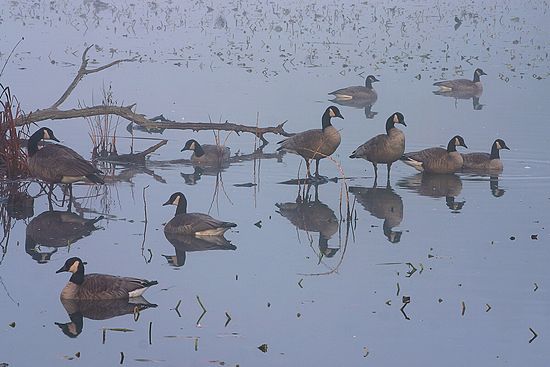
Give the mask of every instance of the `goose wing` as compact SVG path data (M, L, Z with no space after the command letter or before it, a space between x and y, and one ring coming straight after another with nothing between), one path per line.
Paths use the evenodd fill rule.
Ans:
M199 232L205 232L231 228L236 226L235 223L220 221L206 214L198 213L188 213L186 214L181 214L177 215L171 220L167 224L165 228L166 231L171 232L193 234Z
M150 281L143 279L128 277L122 277L103 274L87 274L83 283L79 288L79 298L84 299L107 299L128 298L130 293L139 290L143 289L158 283L155 281Z
M477 152L475 153L462 154L462 155L464 162L464 166L471 165L476 165L485 164L490 161L490 154L486 153Z

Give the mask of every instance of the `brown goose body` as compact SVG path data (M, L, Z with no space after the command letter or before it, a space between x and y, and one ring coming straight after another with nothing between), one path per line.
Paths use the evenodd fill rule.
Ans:
M485 172L496 173L503 171L503 164L500 158L499 151L502 149L509 149L501 138L494 141L491 149L491 153L486 153L478 152L466 154L462 154L463 160L464 160L463 169L465 171Z
M177 214L168 222L164 228L164 232L168 233L201 236L219 236L221 235L231 228L236 226L235 223L220 221L206 214L200 213L184 213L182 214Z
M118 299L127 299L141 296L144 291L149 287L159 283L156 281L152 281L130 277L123 277L104 274L84 274L84 264L81 259L74 257L67 260L62 268L58 269L57 273L67 271L73 274L67 284L62 290L60 295L60 299L87 300Z
M332 126L330 121L332 117L338 117L343 118L337 107L331 106L324 113L322 119L322 129L313 129L298 133L290 137L279 142L280 146L276 151L285 151L302 156L306 162L308 178L310 175L310 160L316 160L316 176L318 176L318 170L319 160L327 157L333 154L341 143L341 136L337 129Z
M28 164L31 175L49 184L71 184L78 181L88 180L95 183L104 183L102 178L98 175L103 173L72 149L58 144L49 144L38 150L37 144L42 139L51 139L57 141L50 129L45 128L41 128L30 137L28 147L29 153Z
M201 213L187 213L187 201L185 197L180 191L172 195L164 205L176 205L177 207L175 216L165 225L164 230L165 234L175 234L201 236L220 236L229 229L237 226L235 223L222 221L215 219L209 215Z
M440 91L438 92L452 92L466 94L466 93L472 96L479 96L483 90L483 87L479 77L482 75L487 75L483 70L478 68L474 71L474 75L473 80L465 79L457 79L453 80L441 81L435 83L432 85L439 87Z
M386 134L381 134L372 138L357 148L350 156L350 158L362 158L372 163L375 171L375 175L377 175L377 164L382 163L387 164L388 170L388 177L392 163L398 160L403 156L405 149L405 136L403 132L395 127L395 123L400 123L406 126L403 115L397 111L387 119L386 126Z
M377 98L377 92L373 88L372 83L380 81L373 76L373 75L369 75L366 79L365 86L352 86L336 90L328 93L335 96L335 101L358 100L372 104L376 102Z
M186 142L186 144L182 150L192 150L193 153L190 159L195 164L201 166L201 165L210 166L220 166L229 161L230 157L230 148L222 145L212 145L208 144L200 145L196 140L192 139Z
M462 137L457 135L450 140L446 149L438 147L429 148L415 152L405 153L401 159L405 164L409 165L422 172L444 174L457 172L461 170L463 165L463 159L461 154L456 151L456 146L466 146Z

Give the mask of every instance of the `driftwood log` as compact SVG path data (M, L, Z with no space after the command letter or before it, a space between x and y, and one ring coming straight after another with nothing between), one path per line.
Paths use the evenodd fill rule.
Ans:
M54 120L96 116L109 114L118 116L130 121L147 129L173 129L198 131L203 130L233 131L237 133L245 132L254 134L261 140L264 145L268 143L264 136L269 133L281 135L285 137L293 135L284 130L285 121L276 126L268 127L261 127L245 125L232 122L217 123L203 122L180 122L172 121L156 122L134 111L136 103L125 106L99 105L75 109L63 110L59 108L66 100L85 75L96 73L123 62L131 62L136 60L135 58L129 59L120 59L99 67L91 69L87 69L89 60L87 54L93 44L84 49L81 61L81 65L74 79L59 99L47 108L36 110L27 114L23 113L15 121L16 126L20 126L46 120Z

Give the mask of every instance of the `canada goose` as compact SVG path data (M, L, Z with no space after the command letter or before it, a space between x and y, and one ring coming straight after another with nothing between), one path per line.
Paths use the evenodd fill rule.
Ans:
M463 159L461 154L456 151L456 147L459 146L467 147L462 137L456 134L449 142L446 149L438 147L428 148L420 151L407 153L404 154L401 159L404 163L422 172L423 171L429 173L452 173L460 171L463 165Z
M62 304L70 318L70 322L66 323L55 323L61 330L64 334L71 338L75 338L83 331L83 318L94 320L104 320L128 314L135 314L149 308L154 308L158 305L147 302L142 296L129 299L114 299L88 300L66 299L61 299Z
M333 105L327 108L322 117L322 129L313 129L298 133L279 142L280 146L276 151L285 151L302 156L306 162L307 176L311 178L310 165L310 160L314 159L316 162L316 171L315 176L319 178L319 161L333 154L340 144L341 137L337 129L334 128L331 123L331 118L336 117L343 118L338 108Z
M466 154L462 154L463 160L464 160L463 169L465 171L477 171L500 172L503 170L503 165L500 159L499 151L502 149L506 149L509 150L509 148L506 144L502 139L496 139L492 145L491 153L484 153L478 152Z
M28 140L28 154L29 152L28 164L31 175L49 184L51 189L53 184L68 184L72 196L72 183L85 180L86 179L94 183L104 184L103 179L97 175L103 173L73 150L65 146L57 144L49 144L38 150L38 143L42 140L52 140L59 142L51 129L44 127L37 130Z
M377 163L385 163L387 166L387 176L389 181L391 167L392 163L401 158L405 150L405 137L403 132L394 126L398 123L406 126L403 115L399 112L395 112L386 120L386 134L381 134L372 138L357 148L350 156L350 158L362 158L368 160L373 164L376 181L377 175Z
M187 252L192 252L216 250L235 250L237 247L227 240L223 235L217 236L210 236L196 237L191 235L172 233L167 232L165 235L166 239L175 247L175 255L163 255L167 260L169 264L175 267L179 267L185 265L186 255Z
M158 284L158 282L142 279L101 274L84 274L84 263L79 257L73 257L68 259L65 263L56 273L65 272L71 272L72 276L67 284L60 293L60 299L90 300L119 299L127 299L141 296L143 292L151 286Z
M482 92L483 88L480 80L480 76L487 75L482 69L478 68L474 71L473 80L463 79L459 79L443 81L435 82L433 85L440 88L440 92L449 92L453 91L459 93L457 92L468 93L472 93L472 96Z
M195 139L189 139L181 151L190 150L194 151L191 157L191 161L199 165L220 165L225 162L229 161L230 155L230 148L220 145L203 145L199 144Z
M350 187L349 192L353 193L357 200L363 207L367 211L373 216L379 219L383 219L383 230L384 234L391 243L396 243L400 242L402 231L394 231L393 228L399 226L403 219L403 202L401 197L395 193L388 183L387 187L375 187L370 188L362 187Z
M94 231L100 229L94 225L104 217L102 215L96 218L86 219L72 212L60 211L46 211L33 218L26 227L25 251L35 260L40 263L48 262L52 254L56 252L58 248L69 246L73 243L89 235ZM53 252L44 252L43 246L53 248Z
M165 225L164 230L165 234L170 233L183 234L199 236L217 236L221 235L229 229L238 225L230 222L219 221L206 214L198 213L187 213L187 201L185 195L180 192L176 192L170 196L167 202L164 203L163 206L169 205L173 205L177 206L175 216Z
M373 82L380 82L374 75L369 75L365 81L365 86L352 86L340 89L334 91L329 93L330 95L334 95L336 100L347 100L356 99L364 101L369 101L372 105L377 99L377 94L372 85Z

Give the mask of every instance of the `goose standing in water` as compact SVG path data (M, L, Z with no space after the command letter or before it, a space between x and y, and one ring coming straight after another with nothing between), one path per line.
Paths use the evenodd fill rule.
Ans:
M377 179L377 163L383 163L387 165L387 179L389 183L390 173L392 163L400 159L404 153L405 149L405 137L403 132L395 127L395 124L401 124L406 126L403 115L397 111L386 120L386 134L377 135L360 146L350 155L350 158L362 158L371 162L374 168L375 178L375 183Z
M72 183L80 181L89 181L100 184L104 184L103 179L98 175L103 173L72 149L62 145L56 144L49 144L38 150L38 143L42 140L52 140L59 142L51 129L44 127L38 130L29 138L28 145L28 164L31 175L45 182L50 185L50 191L48 195L51 203L51 194L54 184L68 184L70 193L69 206L70 208L72 197Z
M313 129L298 133L279 142L280 146L276 151L285 151L299 155L306 161L307 177L311 179L310 162L312 159L316 161L316 168L315 177L319 179L319 161L333 154L341 143L341 137L337 129L330 123L333 117L343 118L338 108L333 105L327 108L322 117L322 129Z
M461 170L464 162L461 154L456 151L456 147L459 146L467 147L462 137L456 134L449 142L446 149L438 147L429 148L415 152L405 153L401 159L406 164L422 172L433 173L453 173Z

